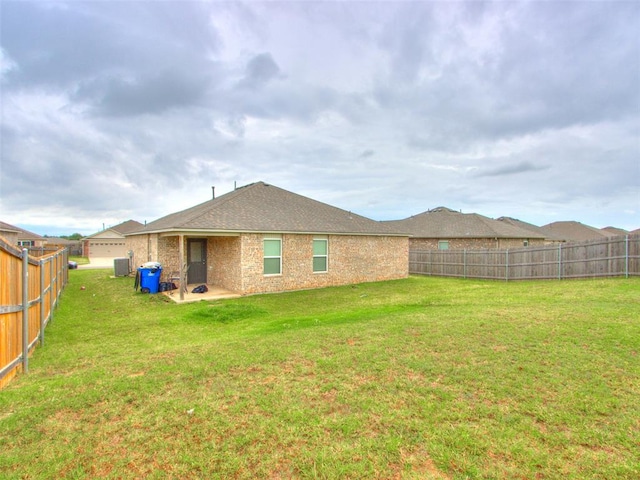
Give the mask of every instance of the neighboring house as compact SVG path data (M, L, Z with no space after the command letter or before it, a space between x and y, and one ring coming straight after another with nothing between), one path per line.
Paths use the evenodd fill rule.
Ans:
M533 244L545 244L545 235L518 227L477 214L464 214L445 207L439 207L402 220L387 221L383 223L410 234L410 248L416 250L445 249L500 249L521 247Z
M82 239L82 246L83 256L90 258L124 258L128 257L128 250L125 239L126 234L144 227L141 223L133 220L129 220L118 225L111 227Z
M262 182L256 182L190 208L161 218L148 224L142 230L127 234L127 248L134 252L134 265L141 265L149 261L157 261L163 266L163 273L186 271L187 284L206 284L245 294L287 291L404 278L408 276L408 235L398 231L390 226Z
M0 222L0 235L6 240L9 245L16 246L18 243L18 235L21 229L19 228L1 221Z
M624 236L629 235L630 232L626 230L610 226L602 229L600 230L602 231L608 236Z
M16 245L20 247L44 247L47 242L45 238L37 234L9 224L0 221L0 234L9 241L11 245Z
M551 233L542 229L542 228L533 224L509 217L499 217L497 220L519 228L533 232L537 234L543 235L545 238L545 244L561 243L565 241L562 238L558 237Z
M58 250L59 249L64 248L68 249L69 255L78 256L82 255L82 240L70 240L58 237L46 237L47 241L47 248Z
M568 242L581 242L606 238L610 237L612 235L601 230L575 221L557 221L541 227L541 229L547 233Z

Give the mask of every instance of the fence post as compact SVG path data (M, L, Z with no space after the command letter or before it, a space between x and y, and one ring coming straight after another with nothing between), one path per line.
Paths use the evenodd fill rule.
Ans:
M629 278L629 235L626 235L625 238L625 278Z
M509 279L509 252L508 248L505 252L505 281L508 281Z
M558 279L561 280L562 278L562 243L559 243L558 246Z
M50 314L49 323L53 322L53 311L55 303L55 298L57 298L57 287L55 284L55 267L58 263L57 256L56 256L54 261L51 262L50 267L50 283L51 291L56 293L50 294L50 299L49 306Z
M463 249L463 278L467 279L467 261L466 263L467 255L467 250L465 249Z
M22 330L22 358L23 372L28 374L28 348L29 340L28 338L29 334L28 321L29 299L28 262L28 250L23 247L22 254Z

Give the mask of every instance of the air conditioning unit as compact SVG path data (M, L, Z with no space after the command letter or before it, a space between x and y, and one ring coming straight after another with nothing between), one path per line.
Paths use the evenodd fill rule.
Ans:
M129 258L115 258L114 261L114 271L116 277L121 276L125 276L129 275L130 271Z

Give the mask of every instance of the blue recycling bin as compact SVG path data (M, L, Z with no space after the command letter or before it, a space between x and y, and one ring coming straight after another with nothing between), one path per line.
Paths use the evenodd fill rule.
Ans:
M159 263L149 262L138 268L140 289L142 293L149 293L154 294L158 293L161 274L163 269Z

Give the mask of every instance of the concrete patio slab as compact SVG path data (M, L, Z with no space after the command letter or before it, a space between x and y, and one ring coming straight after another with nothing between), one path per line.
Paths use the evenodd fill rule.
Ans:
M180 293L179 289L160 293L177 303L185 303L201 301L203 300L210 301L222 299L235 298L241 297L243 295L215 286L207 285L208 291L204 293L191 293L194 288L200 284L187 285L187 292L184 293L184 298L180 300Z

